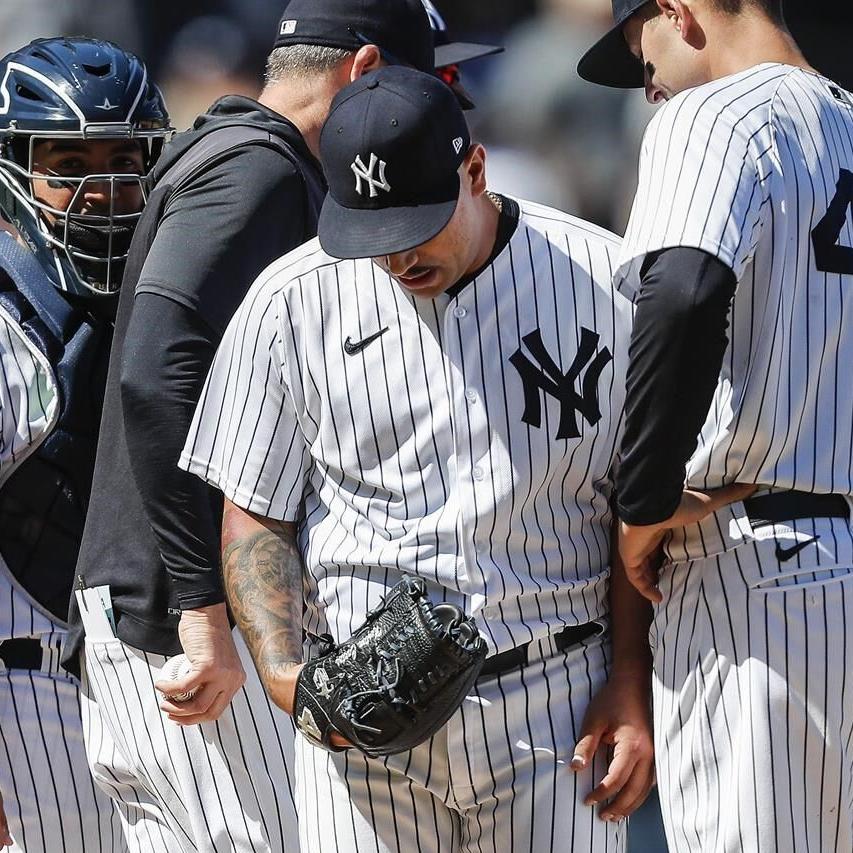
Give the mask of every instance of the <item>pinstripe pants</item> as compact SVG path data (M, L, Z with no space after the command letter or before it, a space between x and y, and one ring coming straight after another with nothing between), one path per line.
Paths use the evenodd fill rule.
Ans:
M853 572L833 557L832 530L793 559L780 562L773 537L707 559L664 567L659 585L665 600L657 609L650 634L655 658L654 694L658 781L669 850L709 853L761 853L801 851L828 853L853 850L853 622ZM790 529L781 545L796 545L801 538L790 539Z
M290 718L270 705L239 632L234 635L248 679L219 721L185 728L170 722L159 709L160 696L152 686L167 658L136 650L115 639L104 642L86 642L83 672L82 712L89 763L96 781L116 802L130 853L293 853L299 849L292 790L294 729Z
M599 753L592 768L576 776L568 767L590 697L606 680L610 642L599 637L555 655L551 639L533 644L529 664L500 676L479 681L460 709L434 739L410 752L376 761L353 751L332 755L297 736L298 795L302 849L311 853L524 853L555 851L625 851L625 826L601 821L582 801L605 772L606 756Z
M87 765L80 715L79 687L76 681L59 669L59 649L41 671L11 670L0 673L0 786L14 844L11 850L15 853L123 853L126 849L118 818L109 799L94 784Z

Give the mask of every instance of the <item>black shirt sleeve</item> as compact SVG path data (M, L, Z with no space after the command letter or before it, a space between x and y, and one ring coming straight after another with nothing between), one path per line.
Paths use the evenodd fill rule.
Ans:
M617 478L617 509L621 520L637 526L664 522L677 509L684 486L686 464L696 447L699 434L711 406L727 345L728 315L737 284L734 272L714 256L694 248L671 248L649 255L644 262L629 355L630 361L627 378L626 423Z
M140 294L135 300L123 354L121 387L127 445L134 478L165 566L173 581L181 609L204 607L224 601L219 554L219 520L222 502L202 481L176 467L219 337L188 308L157 294Z
M252 283L267 265L303 242L306 204L304 185L294 166L278 152L259 147L246 147L193 180L170 199L142 269L122 351L121 394L127 443L133 474L163 562L173 582L182 610L206 606L224 601L219 556L221 497L197 478L178 469L177 464L205 380L221 335Z

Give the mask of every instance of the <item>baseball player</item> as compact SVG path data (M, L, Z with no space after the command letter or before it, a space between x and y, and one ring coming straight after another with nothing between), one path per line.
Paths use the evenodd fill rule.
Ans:
M610 472L620 420L631 309L610 283L617 242L611 234L555 211L486 192L485 150L472 142L462 113L450 90L435 78L395 66L369 74L337 95L321 137L321 154L330 189L320 219L320 237L272 265L260 276L224 334L179 464L225 492L223 562L229 601L269 693L281 707L291 712L306 631L309 658L318 655L318 634L345 641L405 573L420 578L433 600L452 603L474 617L492 652L475 687L438 735L413 750L381 760L354 751L331 754L317 747L310 715L300 715L297 760L302 845L312 851L624 849L624 826L615 822L642 802L651 784L646 666L636 592L617 582L616 664L611 673L608 598ZM590 805L607 800L602 821ZM610 769L601 742L615 749Z
M78 683L58 666L67 635L67 611L90 489L116 299L130 239L145 201L144 178L171 132L163 100L138 58L109 42L77 38L38 40L0 60L0 661L0 781L14 850L36 853L125 850L118 819L107 796L96 788L87 766L80 716Z
M642 152L638 193L615 275L620 289L637 297L620 472L617 481L621 555L635 586L657 605L652 630L658 777L669 844L674 850L721 851L853 850L853 684L850 679L853 543L849 511L853 492L853 388L845 372L853 354L853 222L853 96L809 67L783 25L779 4L771 0L731 3L713 0L614 2L616 26L580 63L580 74L607 85L644 86L651 102L667 101L648 127ZM740 482L756 493L695 524L683 524L672 512L701 504L709 490ZM665 561L658 575L655 559L662 543Z
M433 36L421 0L292 0L285 8L268 61L266 85L258 101L234 95L220 99L168 148L152 177L153 192L133 245L118 313L91 504L79 558L80 598L90 605L72 607L73 632L67 655L69 666L83 664L87 749L102 775L117 774L126 783L114 793L118 802L139 816L127 831L144 850L294 851L298 844L293 798L293 723L272 709L226 610L219 566L221 496L175 466L216 346L249 285L266 265L313 236L326 185L317 158L319 133L333 94L351 80L391 60L434 71ZM159 706L166 696L188 695L166 721ZM183 652L188 669L182 673L166 663Z

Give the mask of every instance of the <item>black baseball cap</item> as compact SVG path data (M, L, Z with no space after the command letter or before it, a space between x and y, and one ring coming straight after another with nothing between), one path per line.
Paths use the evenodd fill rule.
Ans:
M645 84L643 64L631 53L623 34L623 26L629 18L650 0L612 0L614 27L599 40L581 59L577 67L578 73L585 80L602 85L617 88L642 88Z
M275 48L299 44L311 44L356 51L366 44L374 44L379 48L387 63L408 65L429 73L435 68L433 37L429 19L421 0L290 0L279 23L278 33L274 44Z
M321 134L320 153L329 188L319 219L319 242L329 255L339 258L365 258L397 253L421 245L434 237L449 223L458 202L460 186L458 171L472 143L464 114L452 90L435 76L400 66L389 66L364 76L338 93Z
M452 41L445 21L442 15L430 0L422 0L428 14L434 37L436 73L453 91L464 110L475 109L475 103L461 82L458 66L469 61L503 52L504 48L500 46L466 42Z

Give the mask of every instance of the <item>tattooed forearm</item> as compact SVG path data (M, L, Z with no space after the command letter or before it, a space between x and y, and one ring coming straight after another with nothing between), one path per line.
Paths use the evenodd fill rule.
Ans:
M283 668L302 661L302 560L297 547L295 525L258 518L226 502L223 524L223 551L222 560L226 594L231 610L247 644L259 673L265 683Z

